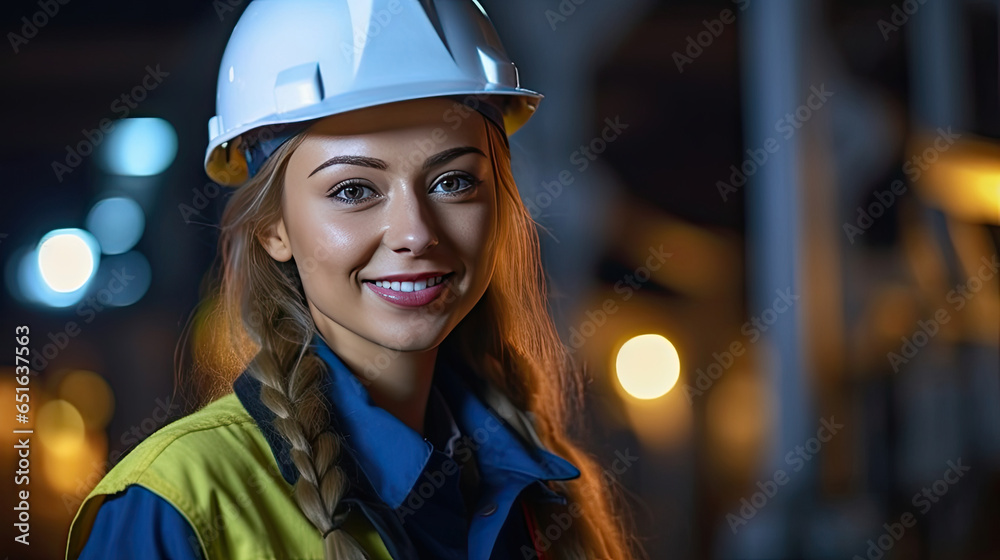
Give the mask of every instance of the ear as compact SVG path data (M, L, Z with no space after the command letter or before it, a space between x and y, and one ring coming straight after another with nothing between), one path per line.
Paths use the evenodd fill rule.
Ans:
M288 235L284 225L283 219L279 219L260 234L259 240L264 249L269 253L271 257L280 262L286 262L293 257Z

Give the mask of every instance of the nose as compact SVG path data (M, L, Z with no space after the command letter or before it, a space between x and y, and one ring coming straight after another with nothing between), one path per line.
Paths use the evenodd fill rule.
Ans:
M410 253L414 256L420 256L439 242L436 231L435 217L426 204L417 193L415 188L407 187L399 194L388 201L387 222L383 242L393 251L397 253Z

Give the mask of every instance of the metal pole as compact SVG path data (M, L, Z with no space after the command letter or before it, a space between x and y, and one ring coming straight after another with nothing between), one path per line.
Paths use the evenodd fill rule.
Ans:
M746 186L748 289L749 314L756 315L772 306L779 291L789 290L793 294L802 294L799 288L800 188L798 134L786 139L776 131L776 124L803 103L804 93L800 78L802 42L799 34L803 21L801 4L794 0L773 0L750 4L742 20L741 43L745 146L751 149L761 147L768 138L776 138L781 147L748 178ZM812 415L803 360L803 338L796 306L771 324L754 349L759 359L756 367L763 374L772 406L770 433L772 437L759 480L770 480L779 469L792 472L785 460L787 454L806 441L818 422ZM741 534L739 545L747 558L788 557L796 551L796 507L809 485L810 469L809 465L800 472L792 473L789 480L766 506Z

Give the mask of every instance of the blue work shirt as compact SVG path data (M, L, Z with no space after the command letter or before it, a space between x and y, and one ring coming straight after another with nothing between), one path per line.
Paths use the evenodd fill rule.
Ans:
M436 559L455 560L523 559L522 547L534 549L519 499L566 502L541 481L577 479L579 470L563 458L525 442L479 399L462 377L475 375L463 363L439 352L426 414L424 437L373 402L364 385L318 335L310 345L330 368L322 388L330 406L332 427L345 439L339 464L351 482L340 504L359 509L372 522L393 558L400 560ZM126 491L110 496L100 508L80 559L105 558L110 551L116 556L200 560L201 552L187 543L197 542L193 528L171 504L141 486L130 486ZM293 485L299 475L290 456L290 446L273 426L274 416L260 400L260 383L245 372L232 385L238 398L262 431L284 479ZM477 485L470 493L469 479Z

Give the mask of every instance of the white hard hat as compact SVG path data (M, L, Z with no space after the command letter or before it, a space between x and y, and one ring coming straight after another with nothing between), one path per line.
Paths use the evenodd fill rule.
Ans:
M285 129L278 141L286 140L290 123L302 123L338 113L404 100L441 96L472 99L478 109L512 134L531 117L543 95L520 87L517 68L508 57L486 13L476 0L254 0L249 4L236 25L223 56L217 86L217 115L209 120L209 140L204 169L215 182L236 187L250 177L276 145L274 134L261 135L261 130ZM264 143L256 137L266 136Z

